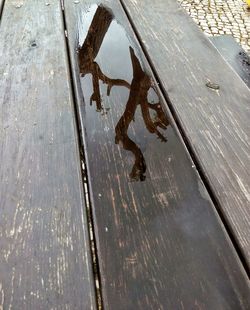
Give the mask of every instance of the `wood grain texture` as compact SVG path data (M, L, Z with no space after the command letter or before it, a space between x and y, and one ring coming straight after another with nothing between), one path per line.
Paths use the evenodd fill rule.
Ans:
M16 8L12 1L6 1L1 23L0 40L0 115L1 119L0 124L0 240L0 309L96 309L92 276L84 199L82 189L78 144L75 132L74 115L68 71L60 1L50 2L50 6L39 0L23 0L21 8Z
M91 202L93 211L101 280L104 309L247 309L250 304L249 284L246 278L245 273L210 199L183 144L174 128L169 125L172 121L170 116L165 120L157 103L159 99L150 85L151 72L132 32L127 19L118 1L102 1L102 6L97 6L95 1L82 0L76 5L69 1L65 1L65 13L75 88L87 162ZM151 115L147 115L147 108L159 108L155 123L150 123ZM163 137L155 130L156 122Z
M221 211L237 241L249 267L250 265L250 158L250 144L249 140L250 132L250 91L240 78L225 62L211 43L203 34L175 0L165 1L150 1L122 0L148 54L162 84L162 87L177 118L218 202ZM216 91L206 86L208 82L218 85L220 89Z
M209 39L217 49L222 56L229 64L247 85L250 89L250 58L246 52L244 50L235 40L232 36L228 35L224 35L222 36L210 37Z

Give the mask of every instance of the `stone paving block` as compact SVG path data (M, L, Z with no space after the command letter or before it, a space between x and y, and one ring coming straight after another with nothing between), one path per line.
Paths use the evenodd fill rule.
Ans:
M216 36L225 34L229 34L233 36L241 45L246 52L250 55L250 10L244 0L177 0L199 26L203 30L206 35L211 36Z

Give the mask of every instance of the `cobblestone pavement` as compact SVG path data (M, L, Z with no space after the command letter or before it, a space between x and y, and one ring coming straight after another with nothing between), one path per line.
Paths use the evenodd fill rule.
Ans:
M184 7L194 20L205 33L209 36L214 36L226 34L233 35L237 42L239 42L246 51L250 54L250 10L247 5L243 0L176 0Z

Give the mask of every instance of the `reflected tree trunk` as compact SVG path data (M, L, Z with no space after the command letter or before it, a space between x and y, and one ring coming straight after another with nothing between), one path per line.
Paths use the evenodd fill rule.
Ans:
M97 111L101 111L102 109L101 97L99 85L99 80L108 85L107 92L108 96L110 94L112 86L124 86L130 88L129 83L121 79L112 79L104 75L99 66L95 61L96 56L97 56L101 46L104 38L109 28L113 18L113 16L110 11L103 7L99 6L96 11L90 26L88 33L84 42L81 48L79 49L78 54L80 72L81 76L85 76L87 74L92 74L93 93L90 99L90 104L94 101L96 102L96 107Z
M133 70L133 79L131 85L129 98L124 112L117 124L115 128L116 133L115 142L117 143L122 142L123 148L132 152L136 158L130 175L131 179L143 181L145 179L146 165L144 157L139 147L128 137L128 129L130 124L133 119L138 105L140 105L145 125L150 133L156 133L161 140L167 142L166 138L161 134L157 127L159 127L166 129L169 123L160 105L161 104L152 104L148 102L148 92L152 85L150 77L142 70L140 63L133 50L130 46L130 53ZM156 114L156 120L152 120L150 113L150 109L154 110Z

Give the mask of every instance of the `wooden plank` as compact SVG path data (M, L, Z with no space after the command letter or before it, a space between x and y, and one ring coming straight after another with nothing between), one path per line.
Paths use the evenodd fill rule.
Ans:
M150 0L140 1L123 0L129 15L142 41L143 47L148 54L161 82L163 88L173 112L204 173L225 218L240 247L249 268L250 264L250 168L250 144L249 140L250 132L250 112L249 105L250 91L241 80L219 55L219 53L175 0L155 2L153 8ZM220 90L214 90L213 86L218 86Z
M246 84L250 89L250 58L246 52L244 50L235 40L232 36L228 35L224 35L222 36L210 37L209 39L218 50L222 56L232 67Z
M12 1L6 1L1 23L0 42L0 89L0 141L0 178L1 182L0 193L0 309L95 309L95 302L84 199L83 195L78 144L75 132L74 113L69 79L60 1L53 1L48 7L43 0L24 0L20 8L15 8Z
M159 98L151 86L151 72L140 49L122 9L118 1L102 1L102 6L98 7L95 1L83 0L76 5L69 1L65 1L65 12L75 90L85 146L90 189L91 202L93 209L104 309L113 309L247 309L250 304L248 283L241 265L219 219L212 203L177 133L169 124L171 117L167 118L158 102Z

